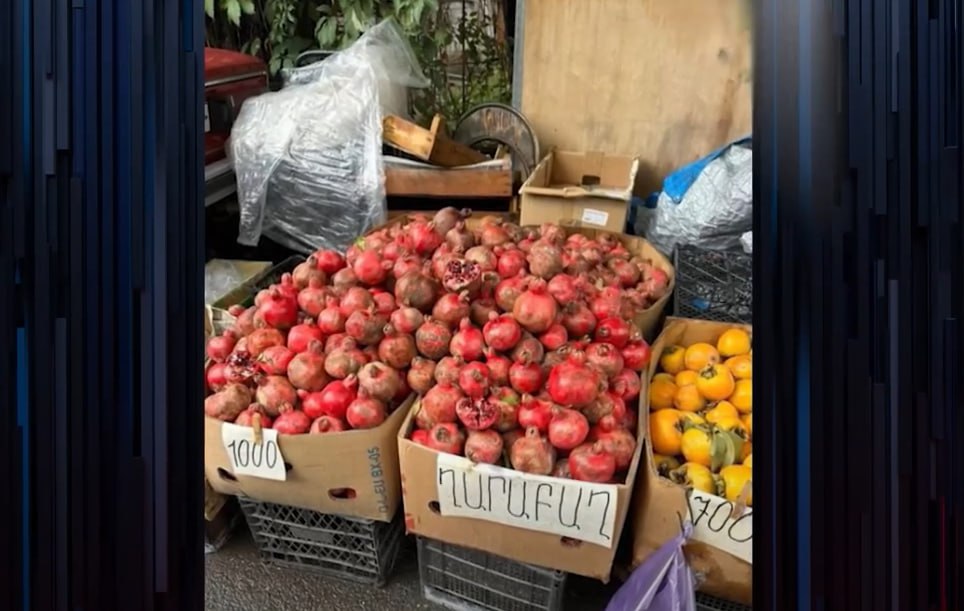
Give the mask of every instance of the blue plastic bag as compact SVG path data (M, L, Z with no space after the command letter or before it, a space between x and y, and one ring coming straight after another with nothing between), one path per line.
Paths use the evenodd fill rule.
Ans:
M696 607L693 576L683 553L683 546L691 530L688 525L682 534L665 544L648 558L636 569L609 602L606 611L695 611Z

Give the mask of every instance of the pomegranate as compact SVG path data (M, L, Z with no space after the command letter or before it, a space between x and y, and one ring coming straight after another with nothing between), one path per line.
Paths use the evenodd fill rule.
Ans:
M360 344L365 345L375 345L382 339L387 321L386 317L373 311L374 307L370 310L358 310L351 314L347 319L345 325L345 332Z
M205 373L205 380L207 388L215 392L221 390L228 382L226 372L228 365L225 363L212 363L207 369Z
M255 316L257 312L257 307L244 308L240 306L234 306L231 313L236 317L235 323L236 333L239 337L244 337L249 335L255 331Z
M440 383L429 390L421 399L420 408L416 414L416 420L420 428L428 429L438 423L452 423L457 421L456 404L465 396L459 388L445 383Z
M284 296L296 302L299 290L295 283L291 273L283 273L280 281L277 285L273 285L272 289L276 288Z
M317 319L316 323L319 329L324 333L329 335L344 332L345 322L347 317L341 310L338 298L329 296L326 301L326 306L317 315Z
M303 412L295 409L291 404L284 404L278 407L278 415L275 419L272 428L280 434L289 435L303 434L309 431L312 423L311 419Z
M287 347L292 351L296 353L304 352L308 347L311 342L316 341L323 342L325 339L325 335L321 329L309 318L303 322L294 326L289 330L287 340Z
M558 313L558 307L556 301L546 290L545 281L534 281L529 283L528 288L516 299L512 309L514 317L523 328L532 333L542 333L548 330L555 320Z
M319 286L324 285L327 281L327 274L318 267L316 258L312 254L303 262L295 267L292 273L293 283L297 289L302 290L309 286L312 280L316 280L319 284Z
M416 429L412 431L410 438L413 442L423 446L428 446L429 432L430 431L422 429Z
M641 389L641 382L637 373L629 369L624 369L611 379L609 384L611 389L626 402L632 401L638 397Z
M371 292L363 287L349 287L342 297L339 306L341 314L346 318L355 312L360 311L369 311L376 306Z
M617 428L609 430L604 430L599 427L593 427L588 436L589 440L600 446L601 450L613 456L617 471L627 469L631 464L636 448L636 440L633 434L624 428Z
M392 275L396 280L400 278L409 272L418 272L422 269L423 261L421 258L413 255L403 255L396 260L393 266Z
M482 277L482 267L476 262L456 257L447 262L441 279L443 287L448 291L455 293L460 293L464 291L470 294L476 294L481 287Z
M574 409L556 408L552 411L552 417L548 426L548 439L555 448L562 450L572 450L584 442L589 434L589 423L584 415Z
M387 409L384 402L368 395L364 390L360 390L357 396L347 408L345 416L348 423L353 429L372 429L382 424L387 417Z
M582 481L604 483L611 481L615 475L616 467L615 457L606 452L602 445L598 442L594 444L585 444L573 450L569 455L568 464L572 479Z
M619 317L622 313L622 294L619 288L610 286L606 286L590 301L590 308L595 317L599 320L612 317Z
M538 363L542 362L545 357L545 352L544 347L538 339L527 333L524 333L522 338L513 351L511 355L513 361L526 363L527 362Z
M606 261L607 268L613 272L619 284L625 288L629 288L635 286L640 280L641 273L639 268L634 264L624 259L618 258L612 258Z
M464 445L464 454L470 460L477 463L497 464L502 457L503 443L502 435L495 431L490 429L488 430L469 430L467 438Z
M319 269L329 275L334 274L345 266L345 261L343 256L338 252L334 250L318 250L313 255Z
M622 353L623 361L626 368L636 371L641 371L645 369L649 363L651 356L651 350L649 344L643 339L630 340L623 348Z
M270 346L263 351L257 360L260 368L263 372L269 375L286 375L288 366L296 354L294 351L284 346Z
M483 245L470 248L466 251L464 257L468 261L473 262L479 266L481 272L486 272L495 271L497 265L498 259L490 247Z
M392 400L398 391L401 380L396 371L388 365L374 360L362 366L357 375L360 389L369 397L386 403Z
M463 252L476 245L476 240L474 234L467 230L464 222L460 221L445 233L445 240L449 247L463 251Z
M373 286L381 284L386 278L389 270L393 267L393 263L389 261L383 261L379 253L373 250L365 250L356 257L352 265L352 269L357 279L363 284Z
M257 329L245 338L247 350L252 358L256 358L267 348L271 346L285 346L285 340L284 336L279 330L272 328L264 328L262 329Z
M467 396L473 398L480 398L485 395L488 389L490 381L490 374L488 368L484 363L478 362L471 362L466 364L459 370L458 379L458 385Z
M483 328L483 337L486 344L496 350L501 351L506 351L510 350L518 344L522 337L522 329L512 316L508 315L497 315L493 312Z
M436 451L457 455L462 453L465 440L465 437L456 424L452 423L440 423L431 427L429 431L426 446Z
M266 412L263 406L257 403L253 403L239 414L234 423L241 426L245 426L255 428L271 428L273 424L273 420Z
M473 323L481 327L485 325L489 320L491 314L499 314L498 306L491 297L486 296L475 299L470 305L470 317Z
M256 316L261 318L266 324L277 329L289 329L298 322L298 307L297 300L284 293L281 289L276 287L270 290L269 297L259 307Z
M246 386L235 383L229 383L220 391L206 398L204 408L207 416L227 422L233 422L251 403L251 392Z
M505 357L500 355L490 348L486 348L485 353L486 358L485 361L489 371L490 382L494 385L509 385L509 373L512 363L512 361Z
M350 375L358 373L362 366L369 362L370 358L366 353L354 346L353 340L348 339L353 342L328 353L325 359L325 372L333 378L343 379Z
M556 274L548 281L547 286L548 291L558 303L565 304L582 303L583 296L579 281L574 276L567 274Z
M526 254L522 251L515 248L503 250L498 259L496 270L501 277L508 278L516 276L523 271L528 271L526 258Z
M248 384L252 382L259 373L260 369L256 363L247 352L236 352L228 358L224 371L225 382L232 383Z
M514 442L510 449L509 454L510 461L514 469L523 472L542 475L548 475L552 472L556 459L555 451L546 439L540 433L539 429L532 427L528 427L524 436Z
M547 241L539 240L532 245L528 254L527 259L529 266L529 270L533 275L548 280L563 271L562 252L558 246Z
M324 416L330 416L339 420L344 418L347 408L357 396L357 379L353 374L342 380L335 380L330 382L319 392L300 394L302 401L302 408L305 413L314 419Z
M435 385L435 381L434 376L436 365L434 361L417 356L412 359L411 366L407 373L406 378L408 384L412 390L421 395L423 395Z
M206 351L208 357L212 360L219 363L224 362L234 349L237 339L235 333L230 330L226 330L220 335L211 337L207 342Z
M480 240L482 244L489 246L494 246L504 244L510 241L510 237L506 229L502 223L502 219L495 217L488 217L482 223L480 234Z
M309 430L309 434L322 434L342 432L347 428L345 423L341 420L327 415L324 415L317 418L313 421Z
M498 420L494 426L499 431L504 433L514 429L518 426L518 413L520 402L520 397L513 389L497 386L492 388L488 397L489 402L496 406L500 410L500 415Z
M464 318L470 316L470 300L468 291L463 291L460 293L448 293L441 296L436 303L432 310L432 317L437 320L451 327L455 326Z
M595 401L599 393L601 382L599 374L592 367L588 367L585 362L585 353L573 352L565 361L553 367L549 375L547 386L549 394L554 402L567 407L582 407Z
M417 269L406 273L396 280L394 291L396 302L400 305L413 307L423 312L430 312L440 288L436 281Z
M349 267L346 267L339 270L331 276L331 284L339 293L357 285L358 281L353 270Z
M265 376L259 379L256 391L256 401L264 407L269 415L273 416L277 416L280 406L287 404L295 405L299 399L295 388L289 380L283 376Z
M424 322L417 330L415 336L416 345L419 352L424 356L431 359L436 360L440 359L449 352L449 346L452 340L452 333L446 325L436 321L430 317L427 317Z
M528 395L524 395L520 406L518 410L518 422L520 426L527 429L534 428L541 432L546 432L552 417L552 404L546 401Z
M424 323L424 316L418 309L406 306L398 309L391 313L389 321L392 326L400 333L414 334L417 329Z
M603 426L610 428L622 425L622 421L625 416L626 408L625 403L621 397L611 391L600 393L595 401L587 406L583 407L581 411L591 424L595 424L599 423Z
M608 378L613 377L624 368L624 361L621 352L611 344L595 342L588 345L585 350L586 359L588 364L597 368Z
M560 323L553 323L546 332L539 336L540 342L544 345L547 350L556 350L568 342L568 333L566 328Z
M312 341L307 350L296 355L290 362L287 369L287 377L296 388L308 391L319 391L330 381L325 368L326 358L322 343L318 341Z
M565 244L568 238L565 229L553 223L543 223L539 229L539 233L542 239L547 242L552 244L559 245Z
M567 479L571 479L571 474L569 470L568 458L563 458L556 461L555 465L550 476Z
M387 317L396 310L396 305L393 294L379 289L373 289L372 294L375 305L375 310L377 313Z
M581 337L590 334L596 327L597 321L591 310L584 304L580 302L569 302L563 309L562 323L571 337Z
M435 368L434 376L437 383L447 383L453 385L458 384L458 376L462 366L464 365L464 361L458 357L446 356L439 360Z
M468 361L480 360L483 355L483 335L481 331L472 325L471 321L467 318L463 318L460 324L459 330L453 335L449 345L449 352L454 356L461 357L463 360Z
M458 418L467 429L472 430L482 430L490 428L497 423L501 415L501 411L498 407L482 397L474 398L467 396L459 400L456 405L456 414Z
M529 278L523 270L519 275L501 280L494 289L494 300L498 307L507 312L513 311L514 305L525 289Z
M516 362L511 365L508 374L510 384L517 392L530 394L538 392L542 388L543 380L543 369L538 363L522 362Z
M467 209L459 209L449 206L443 208L436 212L432 219L435 231L441 235L446 236L452 229L458 227L460 223L464 231L464 220L471 215L471 210Z
M337 333L328 337L325 343L325 352L329 354L334 351L344 349L353 349L357 347L357 343L345 333Z
M412 335L397 332L390 323L384 327L384 336L378 345L378 358L391 367L397 369L402 369L409 366L417 354L416 344Z
M595 333L595 341L609 343L617 348L621 349L628 343L632 329L629 323L621 318L617 317L609 317L600 319L597 325Z
M507 449L511 449L515 442L525 436L525 430L519 428L515 428L502 434L503 440L503 447Z
M426 222L416 221L407 226L408 233L411 238L414 251L422 256L430 254L438 248L442 244L443 235L436 231L434 222L424 223Z

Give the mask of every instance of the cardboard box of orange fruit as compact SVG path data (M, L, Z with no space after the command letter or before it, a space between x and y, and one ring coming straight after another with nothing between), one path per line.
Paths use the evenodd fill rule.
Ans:
M645 391L649 399L649 416L639 420L647 423L646 466L641 466L635 492L633 567L679 533L687 519L694 525L685 553L701 590L719 597L744 604L752 603L752 330L751 326L670 317L654 345Z

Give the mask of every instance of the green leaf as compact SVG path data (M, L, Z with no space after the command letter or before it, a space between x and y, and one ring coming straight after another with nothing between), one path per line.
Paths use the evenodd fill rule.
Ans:
M322 17L316 22L315 33L315 37L318 44L321 49L329 49L334 48L337 38L337 22L335 18L327 17Z
M254 15L256 12L256 8L253 0L240 0L241 9L244 14L249 15Z
M241 8L239 0L221 0L221 7L225 12L229 22L236 26L240 26Z
M214 19L215 16L214 11L215 11L214 0L204 0L204 11L208 18Z

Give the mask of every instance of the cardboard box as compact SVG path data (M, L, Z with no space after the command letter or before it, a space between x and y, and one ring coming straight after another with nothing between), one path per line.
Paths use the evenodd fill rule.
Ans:
M640 163L636 157L591 152L586 153L550 151L520 188L520 205L521 225L537 225L547 222L606 230L624 234L629 205Z
M235 498L225 496L213 490L209 482L205 479L204 513L205 519L205 553L212 553L217 551L225 544L240 521L241 514Z
M653 340L662 318L663 312L675 288L675 270L669 259L643 238L619 233L614 234L608 230L568 225L564 227L568 235L575 233L582 234L594 239L603 234L615 235L631 253L643 259L651 261L654 266L666 272L669 282L667 293L650 307L637 315L633 321L639 328L647 340ZM408 216L404 214L399 214L371 231L378 231L396 224L408 222ZM471 217L467 220L468 227L475 228L484 216L491 216L491 213L479 213L479 215Z
M324 513L389 522L395 514L401 499L401 488L396 437L414 399L414 394L394 411L380 427L368 430L355 430L323 435L280 435L278 444L287 470L285 481L234 474L222 438L222 422L205 416L205 474L215 492L234 496L241 495L262 501L309 509Z
M679 533L681 523L688 515L686 489L657 474L648 432L648 417L643 417L640 426L646 426L646 450L643 456L643 466L636 481L635 504L633 511L633 567L640 565L647 557ZM718 597L748 605L752 604L752 564L707 542L716 537L724 537L726 532L732 532L729 527L720 527L720 534L702 531L707 536L705 540L690 539L684 550L701 590ZM698 342L714 343L725 330L736 327L752 331L751 327L732 323L683 319L668 317L663 331L653 346L651 362L643 388L643 396L648 398L648 382L658 371L658 361L664 349L671 345L688 346ZM747 530L745 516L736 530ZM640 409L642 414L649 415L648 399L644 409ZM748 527L752 547L752 520ZM720 516L728 514L725 510Z
M399 432L398 443L407 531L428 538L497 555L517 561L585 576L608 582L615 554L629 509L642 447L638 444L624 484L602 485L533 475L490 465L472 465L467 459L434 451L408 439L414 426L414 417L420 405L416 402ZM545 508L549 518L540 530L495 522L518 509L517 523L539 521L539 508ZM580 537L595 539L598 543L561 535L565 522L577 523ZM442 516L442 502L454 512L464 514ZM479 492L477 503L473 505L473 482ZM517 507L512 492L521 494L522 501ZM459 506L459 497L467 508L463 511L451 509ZM487 518L463 517L487 512ZM501 494L494 486L503 483ZM561 489L569 486L568 498ZM607 519L612 530L604 528Z
M216 307L224 309L243 301L251 295L253 291L252 287L271 269L272 265L270 261L253 261L239 260L213 259L205 265L207 283L207 276L216 274L220 276L220 284L231 283L220 291L221 295L210 304Z

